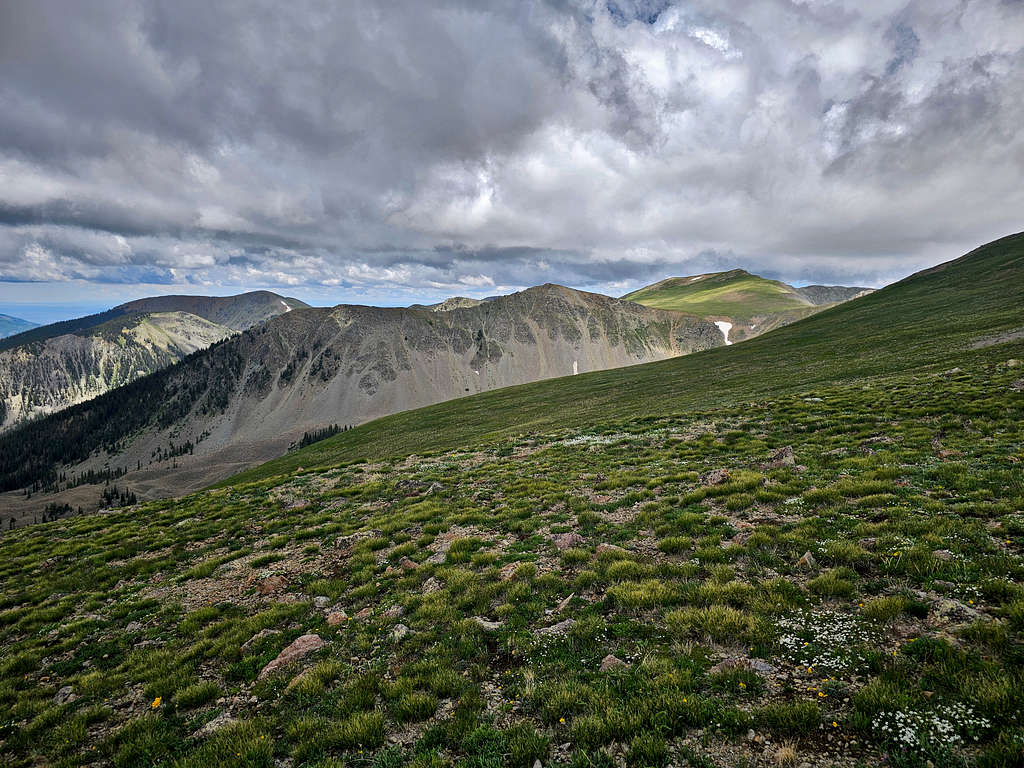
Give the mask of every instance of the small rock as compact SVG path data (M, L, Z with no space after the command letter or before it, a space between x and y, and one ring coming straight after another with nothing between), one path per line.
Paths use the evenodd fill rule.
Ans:
M933 551L933 555L938 559L942 561L947 562L953 559L953 553L950 551L945 549Z
M623 548L613 544L601 543L596 546L596 554L600 555L608 553L612 553L621 555L626 554L627 551Z
M54 703L60 705L64 705L75 701L78 697L74 694L72 685L66 685L59 689L53 699Z
M414 570L418 568L418 564L414 561L407 557L403 557L399 564L402 569L406 571L410 571Z
M602 660L600 667L600 672L609 672L618 669L628 668L628 664L614 655L612 654L607 654Z
M241 651L245 651L250 647L264 638L269 636L281 634L279 630L266 628L259 631L241 646Z
M955 591L957 587L954 583L947 581L941 580L937 580L933 582L934 589L944 592L951 592Z
M499 575L502 581L507 581L512 578L520 565L519 561L514 561L505 564L499 571Z
M565 634L571 630L576 623L574 619L569 618L550 626L538 629L535 633L540 636L560 636Z
M313 602L314 607L321 610L326 609L330 605L331 601L329 597L321 595L314 597Z
M193 738L200 739L209 737L217 731L237 721L226 710L193 733Z
M795 457L792 446L785 446L775 451L769 459L766 465L767 468L773 468L792 467L796 465Z
M414 479L409 478L403 479L395 483L395 488L401 490L409 492L407 495L416 495L421 490L426 487L426 483Z
M422 591L426 594L434 593L440 590L442 586L436 578L430 577L422 584Z
M399 604L394 604L387 609L382 615L384 618L389 619L398 618L404 615L404 607Z
M318 634L308 634L299 637L284 649L280 653L275 659L268 663L258 675L258 679L263 679L284 666L324 647L326 644Z
M348 619L347 613L343 610L339 610L331 612L327 615L326 620L328 626L337 626L347 621Z
M719 468L711 471L702 476L701 479L702 484L706 486L717 485L723 484L729 480L730 474L728 470L723 468Z
M368 606L355 613L355 619L365 619L371 617L373 612L372 607Z
M708 671L713 674L718 674L737 671L741 671L750 668L750 663L747 659L739 657L729 657L713 665Z
M750 729L749 729L746 735L747 740L753 742L755 739L756 734L754 730Z
M760 659L751 659L749 663L752 669L762 675L772 675L777 672L777 668L770 664Z
M814 570L817 566L816 560L812 554L807 550L796 563L796 567L806 570Z
M564 611L569 605L571 601L575 595L575 593L570 593L567 597L560 601L554 610L554 613L560 613Z
M552 536L552 540L559 550L565 550L582 544L585 540L580 534L573 532L569 532Z
M265 579L259 583L257 590L260 595L266 596L278 593L284 591L288 584L287 580L283 575L275 574Z
M486 631L491 632L496 631L502 628L504 622L496 621L491 621L479 616L475 616L471 618L476 624Z
M397 642L402 640L410 634L411 630L405 625L400 623L393 628L391 635L392 640Z
M979 611L954 599L945 598L938 601L934 608L935 613L937 617L952 620L972 620L977 618L981 615Z
M532 768L542 768L542 764L540 760L539 759L535 759L534 763Z
M142 630L142 624L137 621L131 621L125 628L125 633L134 633L138 632Z

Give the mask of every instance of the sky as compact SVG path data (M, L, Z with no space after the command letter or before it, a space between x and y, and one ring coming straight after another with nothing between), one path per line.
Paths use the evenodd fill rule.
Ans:
M482 297L550 281L617 296L660 278L740 267L787 282L878 286L964 253L985 242L1024 229L1024 0L516 0L324 0L35 0L0 3L0 312L50 320L156 293L225 294L264 288L320 305L345 302L398 305L459 295Z

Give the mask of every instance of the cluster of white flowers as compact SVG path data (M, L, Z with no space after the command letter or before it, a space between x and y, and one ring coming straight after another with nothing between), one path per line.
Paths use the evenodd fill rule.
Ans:
M631 437L630 435L621 433L610 435L587 435L583 434L570 438L561 441L560 444L564 446L589 445L605 445L620 441Z
M777 623L783 631L779 641L787 660L831 673L852 669L867 661L859 647L876 641L875 631L855 616L831 610L822 610L799 613L779 619Z
M915 541L909 537L900 535L902 536L887 536L883 542L879 542L880 547L883 543L888 550L890 554L894 552L903 552L913 548Z
M885 711L877 715L872 722L873 729L884 740L906 749L918 750L930 747L954 747L969 741L976 741L982 733L991 726L991 722L985 718L975 714L971 706L956 702L925 711L908 710Z

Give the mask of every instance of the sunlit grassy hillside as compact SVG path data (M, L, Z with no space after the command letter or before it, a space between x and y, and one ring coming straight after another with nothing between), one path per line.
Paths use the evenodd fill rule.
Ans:
M1004 332L1024 329L1024 233L992 242L957 260L747 342L658 363L548 381L491 392L381 419L243 474L239 481L361 458L375 459L452 448L532 431L676 414L808 389L825 383L848 382L900 373L952 366L985 356L973 347Z
M670 278L630 293L623 298L652 307L688 312L704 316L725 316L739 319L794 310L810 310L812 303L784 283L771 280L738 269L725 272L688 277Z

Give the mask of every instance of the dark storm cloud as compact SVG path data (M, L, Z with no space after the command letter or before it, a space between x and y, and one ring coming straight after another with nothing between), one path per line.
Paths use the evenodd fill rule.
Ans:
M369 298L494 293L548 280L617 293L658 277L742 266L773 277L805 281L880 282L958 254L983 241L1022 228L1024 149L1024 3L1003 0L817 1L526 0L520 3L461 0L199 2L195 0L42 0L0 5L0 281L316 286Z

